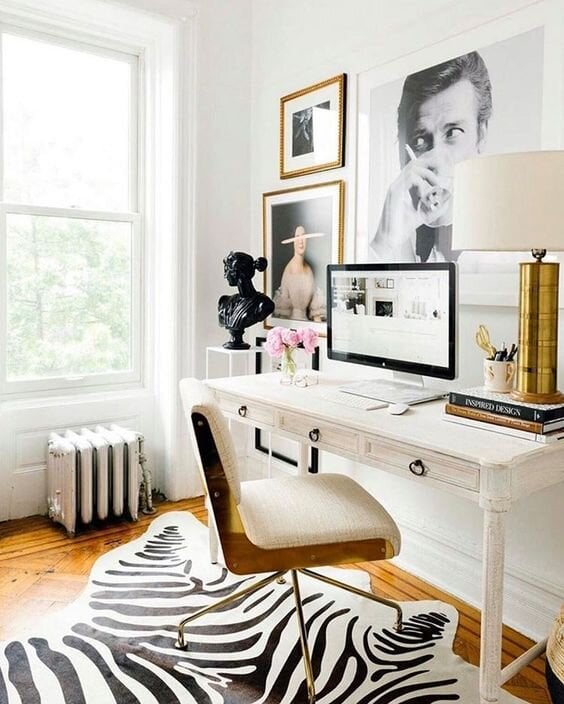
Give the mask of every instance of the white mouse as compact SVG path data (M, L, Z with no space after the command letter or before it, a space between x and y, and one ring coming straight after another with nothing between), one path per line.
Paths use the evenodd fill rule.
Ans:
M410 407L406 404L402 403L394 403L396 404L391 404L387 406L387 411L392 415L400 415L406 412Z

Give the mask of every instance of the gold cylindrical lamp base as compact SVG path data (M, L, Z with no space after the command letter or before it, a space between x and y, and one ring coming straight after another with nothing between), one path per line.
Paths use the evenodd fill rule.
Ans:
M555 262L535 262L520 263L519 346L515 388L511 395L515 399L523 402L545 404L564 402L564 396L557 389L558 343L558 300L559 264Z

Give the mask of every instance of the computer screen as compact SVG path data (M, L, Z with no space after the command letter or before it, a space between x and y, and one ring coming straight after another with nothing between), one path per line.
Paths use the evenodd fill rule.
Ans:
M391 370L446 379L455 379L456 373L456 265L446 263L396 263L328 265L328 358L336 360L386 368Z

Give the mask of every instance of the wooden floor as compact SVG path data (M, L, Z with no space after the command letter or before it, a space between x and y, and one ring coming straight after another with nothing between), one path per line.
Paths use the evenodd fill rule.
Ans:
M0 640L19 637L35 627L38 617L58 611L78 596L87 582L92 565L100 555L117 546L128 542L145 531L154 516L144 516L135 524L123 522L108 525L102 528L85 530L74 539L67 538L64 530L43 517L32 517L0 524ZM459 611L460 621L454 645L455 653L476 666L479 660L479 611L388 563L364 563L358 567L370 572L374 592L400 600L438 599L452 604ZM506 688L518 697L535 704L550 704L544 677L544 659L539 658L512 680ZM504 665L532 645L528 639L509 628L504 628L503 659ZM188 510L205 523L207 515L201 498L174 503L166 502L157 505L159 515L168 510Z

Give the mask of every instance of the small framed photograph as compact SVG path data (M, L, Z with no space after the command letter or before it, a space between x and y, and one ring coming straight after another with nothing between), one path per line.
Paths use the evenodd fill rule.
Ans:
M280 101L280 177L284 179L344 166L346 82L346 73L334 77L283 97Z
M313 327L321 336L326 334L327 305L326 294L326 270L328 263L342 263L343 255L344 202L344 180L278 191L263 194L263 252L268 261L268 266L264 274L264 292L276 303L273 315L265 321L266 329L278 325L290 327Z

